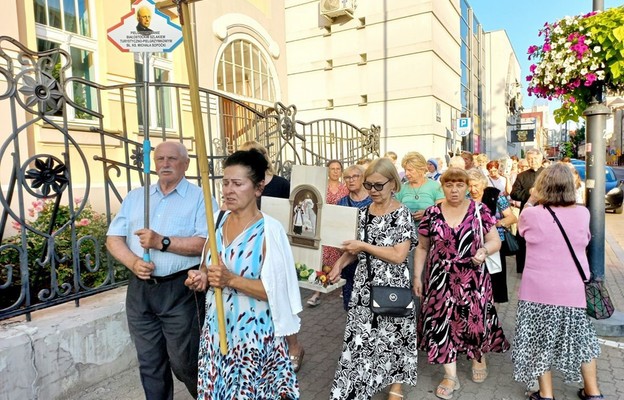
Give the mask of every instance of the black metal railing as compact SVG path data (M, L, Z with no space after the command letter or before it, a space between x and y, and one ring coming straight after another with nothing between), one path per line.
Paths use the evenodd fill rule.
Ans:
M128 271L111 257L105 248L106 229L127 192L144 185L143 152L145 137L138 111L143 100L142 82L107 86L77 78L64 79L71 62L68 53L58 49L42 52L33 52L12 38L0 36L0 108L10 113L11 121L2 121L5 135L0 138L0 170L3 174L0 199L3 208L0 223L0 319L26 314L28 319L32 311L72 300L78 304L80 298L114 288L127 282ZM210 169L210 185L215 197L219 197L223 159L246 141L255 140L266 146L279 174L289 178L292 165L323 165L328 159L339 159L351 164L360 158L379 155L379 127L359 128L346 121L331 119L303 122L295 119L297 107L276 103L270 107L249 104L226 94L201 88L200 93ZM171 139L182 142L190 149L191 163L187 176L193 182L200 183L187 85L150 82L149 88L156 97L166 96L167 101L155 102L153 113L158 116L149 131L151 144Z

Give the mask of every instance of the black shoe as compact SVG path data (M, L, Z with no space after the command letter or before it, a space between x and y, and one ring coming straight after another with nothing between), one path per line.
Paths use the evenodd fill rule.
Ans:
M602 394L598 395L589 396L585 394L584 389L580 388L577 393L578 397L582 400L599 400L604 399L604 396Z
M542 397L540 394L539 390L533 393L529 396L529 400L555 400L555 398L550 398Z

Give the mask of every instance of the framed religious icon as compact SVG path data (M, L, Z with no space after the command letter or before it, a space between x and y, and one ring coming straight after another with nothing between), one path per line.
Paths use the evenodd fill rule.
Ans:
M334 205L325 203L325 195L327 188L327 167L294 165L292 172L291 191L288 199L267 197L263 197L262 204L262 211L274 217L282 224L290 242L300 287L323 292L329 292L344 285L345 281L341 279L338 283L330 284L327 278L327 266L322 265L322 246L341 248L345 240L356 239L358 208Z
M290 222L288 231L288 235L291 245L314 248L318 248L320 243L319 229L318 225L321 218L320 214L322 209L322 198L317 189L309 185L300 185L291 192L290 215Z

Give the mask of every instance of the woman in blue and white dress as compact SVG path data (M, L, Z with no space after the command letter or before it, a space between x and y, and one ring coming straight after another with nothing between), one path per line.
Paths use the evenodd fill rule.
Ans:
M302 308L293 257L283 228L279 222L258 210L256 199L261 196L267 161L258 151L237 151L226 159L223 181L224 202L228 209L219 220L215 231L220 260L213 261L208 253L200 271L190 272L186 284L194 290L206 290L206 316L200 341L198 385L198 398L207 400L256 399L299 399L298 383L288 353L287 336L298 332L300 325L298 314ZM214 287L222 288L228 348L227 354L222 355L220 351Z

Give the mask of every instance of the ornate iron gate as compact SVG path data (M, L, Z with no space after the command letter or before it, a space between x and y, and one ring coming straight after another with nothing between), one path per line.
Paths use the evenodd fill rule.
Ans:
M4 131L10 132L0 145L0 169L11 172L7 182L2 182L0 201L3 207L0 223L0 320L25 313L29 319L32 311L73 300L78 304L80 298L116 287L126 282L129 272L108 254L104 246L106 229L126 192L143 185L143 137L136 106L142 101L141 83L105 86L78 78L64 79L72 61L67 53L57 49L37 53L28 49L12 38L0 36L0 106L10 110L11 121L4 121ZM206 89L200 89L211 174L212 194L220 194L221 161L246 141L255 140L266 146L279 174L288 177L293 164L321 165L330 159L340 159L349 165L360 158L379 155L379 127L359 128L345 121L326 119L306 123L295 119L296 107L276 103L272 108L262 109L221 93ZM187 177L200 185L191 125L188 121L188 86L175 84L150 83L154 95L168 95L172 109L166 111L164 102L157 103L157 115L174 114L176 125L150 128L153 141L177 140L191 148L191 164ZM49 143L33 143L35 134ZM9 225L13 225L13 235L5 234ZM113 127L109 121L114 119L120 122ZM91 100L84 101L87 91Z

